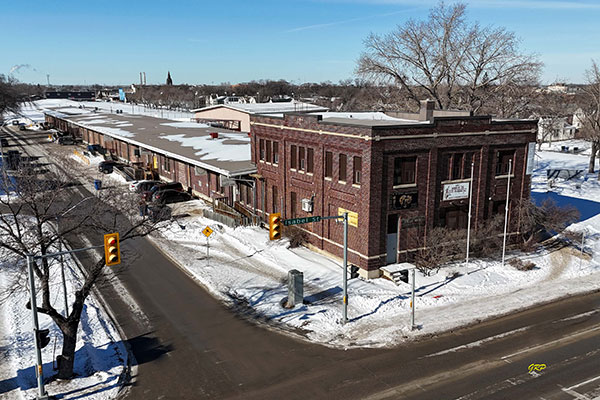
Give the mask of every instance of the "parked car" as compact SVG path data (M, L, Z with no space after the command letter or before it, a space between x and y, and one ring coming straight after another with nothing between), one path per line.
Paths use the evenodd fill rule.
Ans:
M98 164L98 168L99 172L106 174L112 173L115 167L119 165L119 163L115 161L109 160L105 161L103 161Z
M142 199L147 202L151 202L154 194L157 192L167 190L171 190L183 191L183 185L179 182L172 182L170 183L161 183L152 187L151 189L142 193Z
M9 146L8 141L6 138L1 138L0 141L1 146L3 147L7 147Z
M152 197L152 204L163 205L173 203L187 201L191 200L192 196L187 192L171 189L161 190L154 193Z
M153 186L158 185L162 183L161 181L153 180L136 180L138 181L134 181L130 182L129 189L134 192L138 193L142 193L151 189Z
M71 136L62 136L58 138L57 143L62 145L66 145L75 144L76 142L76 140Z

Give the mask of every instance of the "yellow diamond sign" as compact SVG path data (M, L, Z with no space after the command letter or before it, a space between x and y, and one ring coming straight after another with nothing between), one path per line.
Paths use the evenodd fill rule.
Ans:
M207 237L209 237L213 232L213 231L208 225L207 227L203 229L202 233Z

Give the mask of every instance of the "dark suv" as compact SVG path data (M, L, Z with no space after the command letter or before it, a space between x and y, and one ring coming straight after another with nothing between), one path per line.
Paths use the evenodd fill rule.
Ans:
M164 183L157 185L153 186L150 190L142 192L142 199L148 202L152 201L153 197L155 193L167 190L174 190L178 191L183 192L183 185L179 182L173 182L169 183Z
M98 164L98 171L106 174L112 173L114 168L118 166L119 164L118 162L110 160L106 160L108 161L103 161Z
M188 201L193 197L189 193L182 191L171 189L166 190L158 191L153 194L152 199L152 203L158 205L162 205L179 202Z

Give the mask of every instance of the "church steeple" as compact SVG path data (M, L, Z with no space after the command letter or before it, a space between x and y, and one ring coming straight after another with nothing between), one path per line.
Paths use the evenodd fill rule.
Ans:
M173 85L173 83L170 73L170 71L168 71L168 73L166 81L166 85Z

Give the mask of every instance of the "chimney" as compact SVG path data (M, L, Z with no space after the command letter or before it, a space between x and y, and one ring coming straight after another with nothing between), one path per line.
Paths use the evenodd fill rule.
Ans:
M432 121L433 117L433 113L435 108L435 102L432 100L429 99L425 100L421 100L420 103L420 107L419 120L422 121Z

